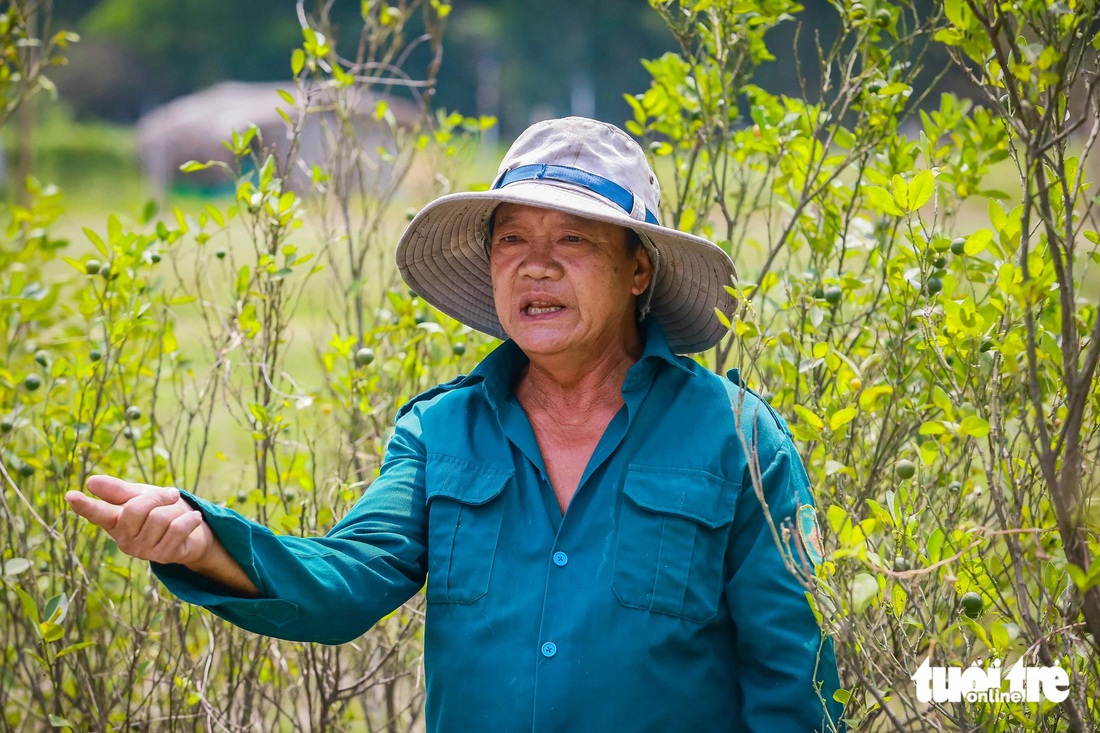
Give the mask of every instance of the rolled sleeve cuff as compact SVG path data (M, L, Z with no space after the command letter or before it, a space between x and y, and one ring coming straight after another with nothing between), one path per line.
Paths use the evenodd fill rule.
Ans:
M271 597L257 569L252 540L253 524L232 510L219 506L181 490L180 495L203 515L204 519L230 556L237 562L260 592L260 598L247 598L236 595L227 587L182 565L150 563L154 574L171 593L185 602L203 607L228 620L261 633L266 631L243 622L249 619L262 619L265 624L281 627L298 619L299 610L297 605L285 600Z

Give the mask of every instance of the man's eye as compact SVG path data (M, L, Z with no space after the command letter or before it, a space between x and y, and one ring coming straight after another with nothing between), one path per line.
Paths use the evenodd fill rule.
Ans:
M581 242L585 241L585 238L579 235L566 235L562 237L562 241L573 243Z
M516 243L521 241L521 239L518 235L512 234L507 235L503 235L497 239L497 243Z

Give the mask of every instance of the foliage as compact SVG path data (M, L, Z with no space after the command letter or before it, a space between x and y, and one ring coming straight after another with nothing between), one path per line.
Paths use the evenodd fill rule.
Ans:
M627 98L635 112L629 128L648 140L657 165L667 164L672 182L665 219L719 240L741 266L734 334L711 355L716 369L736 364L790 421L815 486L828 556L804 585L838 646L849 730L1095 730L1100 723L1100 514L1100 433L1100 335L1095 176L1098 71L1095 2L947 2L936 17L922 17L909 2L832 2L842 30L831 46L819 48L822 86L795 98L772 94L753 83L756 68L772 55L763 34L799 13L797 2L721 0L682 3L650 0L677 37L680 51L646 63L654 81L644 93ZM992 658L1069 669L1071 694L1064 704L920 703L910 677L922 662L961 667ZM978 103L944 94L915 120L916 75L932 46L946 47L956 67L973 77ZM984 613L961 613L967 592L980 593ZM802 566L798 544L788 544L794 569Z
M419 679L421 600L413 599L358 643L336 647L281 642L246 633L165 595L144 563L129 561L105 535L67 511L62 496L95 472L188 489L228 504L282 532L315 535L327 531L375 477L395 410L412 395L470 365L487 347L455 321L430 313L418 298L393 285L392 266L381 266L382 240L393 240L395 192L418 156L439 171L438 185L472 135L493 122L435 113L424 103L419 119L399 127L379 92L403 83L430 97L448 4L415 0L391 5L364 3L360 52L344 59L324 39L333 35L328 17L299 8L303 42L290 61L300 92L285 99L290 148L276 148L250 128L227 141L237 164L224 167L236 186L233 200L192 213L175 210L161 216L152 202L137 221L111 214L104 228L85 229L93 254L62 258L67 273L58 276L56 259L67 243L50 234L61 208L59 190L29 181L31 205L11 208L0 254L0 508L4 543L0 597L0 729L229 729L398 730L419 726L424 694ZM311 195L294 188L297 140L307 116L320 116L328 158L303 177ZM235 436L242 436L248 462L235 470L225 467ZM406 51L419 44L434 51L422 70L407 64ZM322 310L325 328L301 329L303 306ZM374 93L374 114L364 119L357 99ZM307 384L300 372L312 361L321 380ZM409 35L407 20L416 17L423 33Z

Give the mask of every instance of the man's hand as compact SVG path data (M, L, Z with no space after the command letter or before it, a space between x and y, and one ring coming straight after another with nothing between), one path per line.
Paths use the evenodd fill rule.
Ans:
M129 482L108 476L99 475L89 477L86 488L100 499L92 498L78 491L68 491L65 498L77 513L106 530L124 552L136 558L163 564L180 564L215 581L246 597L258 597L259 591L240 565L225 549L198 511L193 510L176 489Z
M190 567L201 565L215 543L215 537L201 515L182 499L177 489L134 483L107 476L96 475L88 478L87 487L99 500L76 491L68 491L65 498L77 513L106 530L124 552L136 558L163 564L179 563Z

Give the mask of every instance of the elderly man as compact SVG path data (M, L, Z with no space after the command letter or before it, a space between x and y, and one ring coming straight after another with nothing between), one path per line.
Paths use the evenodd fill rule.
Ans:
M347 516L324 538L283 537L192 494L93 476L87 484L98 500L73 491L67 497L76 511L108 530L125 552L149 560L170 591L251 631L289 639L339 643L354 639L428 583L425 653L429 731L751 731L786 733L830 729L839 722L835 657L775 539L786 525L812 529L813 509L806 476L784 422L750 392L679 354L708 350L725 332L714 311L731 312L732 263L721 249L701 239L658 224L659 185L639 146L618 128L584 118L536 123L514 143L491 191L447 195L422 210L403 236L396 255L403 278L425 300L476 329L507 340L470 373L418 396L401 408L379 477ZM812 541L798 555L816 556Z

